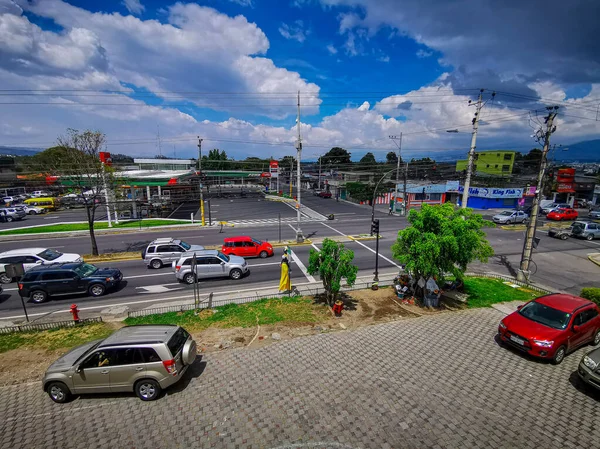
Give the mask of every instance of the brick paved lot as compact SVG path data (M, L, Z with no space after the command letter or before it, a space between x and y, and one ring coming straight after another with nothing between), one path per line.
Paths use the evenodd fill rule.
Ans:
M571 354L559 367L537 362L498 346L494 340L499 312L487 309L408 320L349 331L281 342L259 350L233 350L207 356L204 363L197 364L188 381L156 402L146 403L127 395L81 398L65 405L54 405L37 384L0 389L0 437L3 448L279 448L284 449L317 448L548 448L597 447L600 435L597 425L600 419L599 395L572 384L577 363L588 347Z

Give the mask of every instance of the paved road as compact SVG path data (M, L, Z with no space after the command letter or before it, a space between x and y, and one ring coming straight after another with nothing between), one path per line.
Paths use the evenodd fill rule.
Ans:
M152 448L171 447L192 448L339 449L440 448L595 448L600 438L598 394L581 387L574 374L576 366L588 346L568 356L560 367L535 361L497 345L494 339L501 314L491 308L406 320L349 331L283 341L258 350L239 349L207 354L201 363L195 363L183 382L154 403L145 403L128 394L82 397L64 405L53 404L36 383L0 389L0 431L4 448Z

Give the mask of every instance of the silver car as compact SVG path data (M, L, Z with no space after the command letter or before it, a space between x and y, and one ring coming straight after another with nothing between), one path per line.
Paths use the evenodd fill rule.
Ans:
M524 212L520 211L504 211L492 217L493 223L503 224L524 223L528 219L528 215Z
M593 222L579 221L573 222L571 234L574 238L575 237L585 238L586 240L590 241L596 238L600 240L600 224Z
M42 380L43 388L54 402L61 403L67 402L72 395L95 393L133 392L142 400L150 401L158 398L162 390L178 382L196 357L196 343L185 329L178 326L160 325L142 325L122 328L103 340L87 343L72 350L53 363L46 372Z
M219 251L213 250L208 250L196 253L196 269L194 275L192 268L194 254L187 254L181 257L174 265L176 277L179 281L190 284L204 278L227 277L237 281L249 273L249 268L244 258L232 255L226 255Z
M545 206L541 209L542 213L546 215L551 212L562 208L571 208L571 205L567 203L556 203L556 202Z
M142 257L148 267L158 269L166 265L168 266L179 259L183 253L200 251L204 250L204 247L200 245L192 245L181 240L169 238L160 238L151 242L142 253Z
M590 210L590 211L588 215L589 218L596 219L600 218L600 209L598 210Z
M27 216L26 215L26 214L23 210L12 207L6 207L4 208L0 208L0 210L4 211L5 219L7 222L11 222L16 220L20 220Z

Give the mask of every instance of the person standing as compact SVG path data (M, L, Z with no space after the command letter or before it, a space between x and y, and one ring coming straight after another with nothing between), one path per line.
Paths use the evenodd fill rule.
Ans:
M290 252L289 247L286 247L283 252L282 259L280 266L281 266L281 275L280 279L279 292L288 292L292 289L291 285L290 266L290 261L289 259L291 255Z

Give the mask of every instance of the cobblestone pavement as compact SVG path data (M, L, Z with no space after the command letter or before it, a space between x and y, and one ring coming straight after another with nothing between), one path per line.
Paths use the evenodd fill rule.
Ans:
M232 350L208 355L195 368L187 380L158 401L145 403L130 395L79 398L65 405L54 405L37 384L3 388L0 409L0 439L4 448L273 448L284 449L319 448L551 448L596 447L600 440L598 395L577 384L574 372L581 356L589 347L578 350L557 367L532 360L496 344L494 338L500 313L490 308L414 319L280 342L258 350Z

